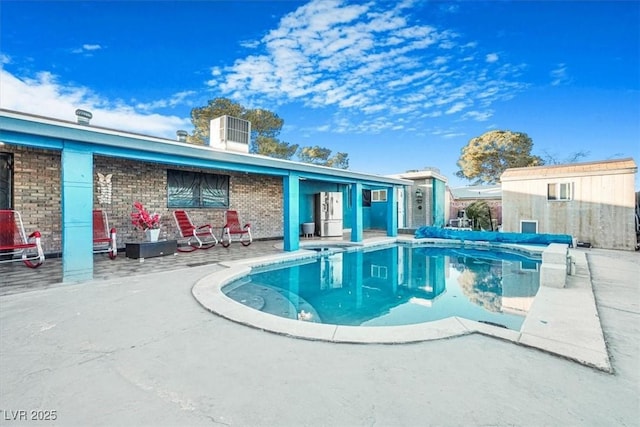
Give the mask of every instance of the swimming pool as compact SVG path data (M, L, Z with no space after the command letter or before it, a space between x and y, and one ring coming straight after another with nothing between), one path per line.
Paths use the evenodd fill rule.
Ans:
M280 317L314 323L353 326L397 326L417 324L455 317L460 317L513 330L519 330L539 288L539 259L512 252L490 248L464 247L439 247L420 245L395 244L364 249L342 248L329 248L320 252L318 257L253 268L250 274L231 282L222 288L222 292L228 297L255 310Z

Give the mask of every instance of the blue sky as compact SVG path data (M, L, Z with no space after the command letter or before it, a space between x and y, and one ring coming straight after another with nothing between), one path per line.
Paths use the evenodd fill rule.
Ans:
M460 150L470 139L494 128L527 133L534 141L533 153L561 160L578 151L589 151L584 162L631 156L640 163L640 1L513 1L265 1L94 1L0 1L0 107L74 121L76 107L93 111L93 124L175 139L176 129L192 130L190 111L217 97L229 97L248 107L268 108L286 121L280 139L303 146L318 145L349 154L351 171L390 174L431 166L439 168L453 186L468 184L455 177Z

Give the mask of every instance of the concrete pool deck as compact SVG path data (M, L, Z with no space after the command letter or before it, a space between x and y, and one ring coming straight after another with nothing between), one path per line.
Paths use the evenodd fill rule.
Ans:
M136 276L113 277L72 285L62 285L0 297L0 425L31 425L34 421L13 421L11 416L37 410L56 411L56 422L48 425L147 425L314 426L318 425L465 426L473 425L518 426L560 425L571 426L640 426L640 253L578 248L589 268L592 293L610 358L610 374L529 346L478 334L398 345L335 343L297 339L250 328L209 313L191 295L192 287L203 278L229 270L221 264L198 265ZM547 313L539 314L545 321L531 330L531 338L547 339L562 347L567 337L549 333ZM570 314L583 300L571 287L552 291L565 292L561 309ZM579 347L590 348L590 344L578 342ZM243 248L234 248L242 259Z
M541 285L531 308L520 331L506 329L459 317L452 317L432 322L401 326L355 327L307 322L279 317L256 310L231 299L222 292L222 288L227 284L250 273L252 267L287 261L318 257L317 252L301 250L295 253L281 254L247 260L220 263L228 269L203 278L194 285L192 293L202 306L213 313L241 324L259 329L292 337L338 343L397 344L434 340L478 333L549 352L607 372L612 371L591 285L591 277L585 254L578 251L570 251L576 266L576 274L568 277L567 286L561 290ZM397 239L377 238L362 246L369 247L395 243Z

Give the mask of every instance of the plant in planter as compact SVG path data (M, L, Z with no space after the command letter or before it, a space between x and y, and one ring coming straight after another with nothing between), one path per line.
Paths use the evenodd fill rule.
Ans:
M136 228L146 232L148 240L153 241L157 241L160 230L160 215L156 213L150 214L139 201L133 202L135 212L131 213L131 219L132 223Z

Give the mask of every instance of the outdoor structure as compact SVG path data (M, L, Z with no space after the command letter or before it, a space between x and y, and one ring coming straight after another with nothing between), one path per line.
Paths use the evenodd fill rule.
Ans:
M468 220L465 210L471 204L478 201L482 201L486 203L490 210L493 228L495 231L502 222L502 191L500 185L476 185L470 186L452 188L448 188L449 205L447 225L455 227L469 227Z
M439 169L431 167L420 170L410 170L404 173L392 175L392 177L399 178L412 181L412 185L401 190L403 194L398 194L398 201L400 213L398 218L406 218L405 224L399 223L399 228L415 229L424 226L432 226L441 227L446 224L446 212L447 208L445 198L445 191L447 178L440 174Z
M636 245L634 218L635 199L634 180L637 169L636 163L630 158L615 160L559 165L507 169L501 176L503 217L503 230L509 232L568 234L578 241L589 243L596 248L633 250Z
M254 239L283 239L285 252L299 249L301 225L314 220L314 196L320 192L339 192L343 199L342 230L350 230L350 241L361 242L366 225L374 222L392 236L397 235L398 219L396 195L410 181L278 159L246 153L250 126L239 121L240 137L227 140L224 126L234 126L235 121L226 119L218 131L214 132L209 146L190 145L184 141L185 131L177 131L177 141L94 126L90 124L91 113L77 110L78 122L55 119L0 109L0 209L14 209L21 212L26 228L40 229L45 253L61 253L63 261L63 281L91 280L93 273L92 211L99 208L108 214L110 224L118 230L118 245L121 250L127 241L140 240L143 234L130 223L134 202L141 202L148 211L161 214L161 239L181 239L171 213L177 209L187 209L195 223L211 223L217 236L223 232L225 210L236 210L250 225ZM382 217L371 220L369 211L363 209L363 194L373 191L385 191L386 200L378 205Z

